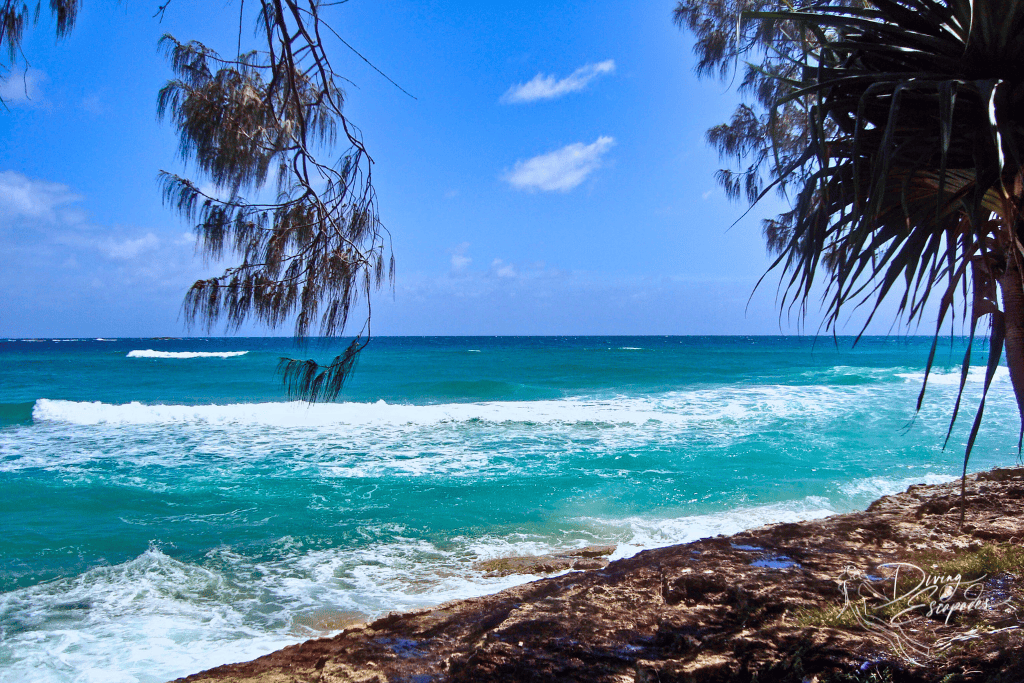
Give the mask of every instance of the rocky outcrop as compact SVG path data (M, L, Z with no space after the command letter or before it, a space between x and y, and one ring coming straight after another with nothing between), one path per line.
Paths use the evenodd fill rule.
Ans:
M801 523L772 525L730 537L718 537L642 553L595 570L574 572L516 587L491 596L448 603L432 609L391 615L327 638L306 642L246 663L224 666L180 680L193 682L330 683L585 681L616 683L760 681L800 682L905 681L1024 681L1024 635L1019 627L1024 583L1024 469L1008 469L969 476L966 522L960 530L959 482L937 486L913 486L906 492L878 500L865 511ZM954 613L948 620L941 614L925 615L926 604L900 615L896 606L867 610L857 590L883 586L905 598L914 585L909 569L891 579L893 562L910 562L930 576L947 576L938 587L951 586L952 571L977 572L976 594L988 599Z

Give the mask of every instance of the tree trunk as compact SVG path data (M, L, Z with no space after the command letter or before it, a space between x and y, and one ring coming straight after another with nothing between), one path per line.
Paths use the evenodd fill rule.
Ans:
M1005 336L1005 349L1008 368L1022 423L1022 429L1024 429L1024 284L1016 259L1008 257L1005 271L999 281L1004 312Z
M993 312L992 350L998 352L999 346L997 325L1002 324L1003 339L1002 346L1005 350L1008 368L1017 404L1020 427L1018 434L1019 446L1024 439L1024 283L1017 259L1011 253L1007 258L1006 268L998 280L1003 306L1003 313ZM960 518L959 527L963 527L966 508L966 480L968 460L980 422L985 402L983 398L967 446L961 480ZM988 371L993 369L991 363L999 361L990 357Z

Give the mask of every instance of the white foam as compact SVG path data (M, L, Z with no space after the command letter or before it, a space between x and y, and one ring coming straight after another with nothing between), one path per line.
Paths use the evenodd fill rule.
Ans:
M928 376L928 385L953 386L959 386L961 379L961 370L958 368L950 370L939 370L933 369ZM986 366L973 366L968 369L967 385L983 383L986 373ZM994 375L993 384L1009 382L1008 368L1004 366L998 366ZM897 376L908 381L920 384L924 379L924 371L909 373L898 373Z
M93 461L115 458L141 465L175 466L201 458L285 462L297 471L314 469L326 479L404 476L502 476L526 467L554 472L577 461L609 456L659 458L658 453L688 454L729 448L731 443L762 434L780 419L798 423L811 432L863 406L865 387L734 387L627 397L441 404L424 406L377 403L308 404L299 402L187 406L101 403L38 399L33 407L33 425L8 429L0 434L0 472L36 468L73 471ZM621 476L617 468L602 467L597 476ZM144 447L147 441L172 447ZM648 467L660 468L653 460Z
M504 401L423 405L389 404L381 400L374 403L349 402L332 404L310 404L303 402L258 403L192 406L171 404L148 405L137 402L123 404L37 399L33 411L34 420L68 422L78 424L154 424L167 423L258 424L299 427L341 425L423 425L472 421L494 423L638 425L660 423L681 426L709 421L753 419L759 420L798 415L817 415L834 410L853 398L859 390L855 388L798 387L731 387L724 389L672 392L648 397L580 398L528 401Z
M897 382L835 386L735 386L638 396L426 405L371 403L308 404L299 402L210 405L147 405L137 402L124 404L38 399L33 407L33 425L14 425L0 431L0 472L39 468L73 473L93 462L114 458L140 465L176 466L219 459L275 462L295 470L313 471L326 479L425 476L502 476L528 469L555 472L598 458L645 458L645 469L663 469L659 459L666 452L685 459L707 453L713 458L754 441L792 450L787 434L809 434L808 448L832 447L836 428L850 420L871 425L872 436L888 431L910 449L916 443L942 445L955 386L936 386L916 418L913 407L918 388L910 382ZM1013 396L1007 385L990 394L985 434L997 432L1012 421ZM594 474L614 478L636 470L636 464L620 469L605 463ZM957 443L970 421L960 421L952 443ZM911 418L915 436L902 436ZM887 448L888 441L878 441L869 448ZM854 453L868 446L858 441Z
M538 578L534 576L486 577L470 565L493 554L487 539L454 539L454 547L443 551L427 541L401 538L356 549L303 550L302 543L286 537L275 542L269 559L252 559L225 547L213 550L198 564L179 561L154 548L123 564L92 569L79 576L0 593L0 617L8 627L0 644L1 680L45 682L88 681L136 683L167 680L226 663L249 660L311 637L326 635L310 627L303 615L336 614L342 617L370 619L389 611L414 609L452 600L489 594ZM541 541L505 542L497 546L517 554L553 549Z
M262 601L258 592L217 572L174 560L154 548L124 564L93 569L81 575L0 594L0 613L5 623L18 626L5 632L0 651L5 657L2 680L48 682L64 681L133 682L166 680L221 664L251 659L301 639L288 633L284 619L277 628L253 618Z
M888 379L903 376L899 373L912 373L915 368L902 366L898 367L869 367L857 366L837 365L830 368L810 370L801 373L804 377L815 378L822 376L833 378L844 377L858 377L875 380Z
M550 401L447 404L420 406L388 404L383 401L372 403L309 404L300 402L186 406L182 405L145 405L138 402L115 404L38 399L32 414L35 420L52 420L84 424L148 424L182 422L263 424L285 426L370 425L436 424L442 422L464 422L474 420L497 423L510 422L584 422L639 423L665 418L665 414L642 406L606 401Z
M203 358L226 358L246 355L249 351L211 352L174 352L158 351L150 349L144 350L133 350L128 352L127 357L132 358L184 359Z
M398 538L395 542L374 544L368 547L348 550L337 549L313 551L290 563L288 573L307 572L322 592L320 597L336 608L376 617L392 610L407 610L436 605L451 600L471 598L489 594L536 579L537 575L515 575L491 578L471 567L477 561L505 556L542 554L554 551L553 539L520 534L509 538L484 537L473 539L455 538L442 549L425 540ZM574 543L581 547L587 543Z
M624 541L619 544L611 559L630 557L643 550L680 544L720 535L730 535L769 524L786 522L790 523L823 518L840 512L831 501L824 497L810 496L801 500L789 501L759 506L744 506L707 514L667 518L656 518L637 516L619 519L597 518L582 518L586 521L604 527L604 534L625 537Z
M866 497L873 500L881 496L897 494L906 491L909 486L917 484L933 485L946 483L957 480L955 476L936 473L927 473L919 476L905 477L884 477L878 476L859 479L838 485L839 490L846 495L853 497Z

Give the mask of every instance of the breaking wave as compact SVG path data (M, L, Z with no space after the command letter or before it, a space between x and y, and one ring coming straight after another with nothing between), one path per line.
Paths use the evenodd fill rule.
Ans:
M226 358L247 355L249 351L214 352L176 352L158 351L150 349L144 350L133 350L128 352L127 357L132 358L182 359L201 358Z

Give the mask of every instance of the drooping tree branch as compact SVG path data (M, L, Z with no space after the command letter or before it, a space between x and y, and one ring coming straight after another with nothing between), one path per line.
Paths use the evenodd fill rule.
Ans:
M812 102L807 98L793 98L780 106L779 102L789 91L788 85L800 77L802 60L818 38L797 23L784 19L768 21L743 21L744 13L777 10L786 6L783 0L679 0L672 14L675 24L692 32L695 38L694 51L697 57L696 72L701 78L713 78L722 82L739 79L738 91L745 100L737 106L730 120L709 129L706 136L710 145L718 150L721 160L730 164L716 172L716 178L730 199L743 197L750 202L756 202L770 183L784 197L788 188L800 186L800 158L805 152L809 137L809 112ZM780 230L780 225L765 223L766 233ZM837 0L835 4L842 4L848 0Z
M197 281L188 292L184 305L185 322L211 328L222 320L232 330L251 320L275 328L294 318L294 334L302 339L315 331L324 338L343 334L355 304L363 297L367 314L360 330L345 352L323 368L314 362L284 359L280 367L290 393L307 400L331 400L339 393L369 335L369 304L371 293L393 278L394 268L387 231L380 222L371 176L372 162L359 133L343 113L344 95L320 35L327 29L316 0L262 0L255 9L257 48L228 60L199 42L182 43L167 35L161 42L175 76L158 94L158 115L171 121L178 133L180 155L211 182L216 191L203 192L193 180L163 171L160 176L165 202L195 224L200 252L211 259L233 256L240 261L216 277ZM267 200L273 183L277 196Z
M183 304L185 323L211 329L221 321L235 331L249 320L273 328L294 320L294 334L302 339L314 333L327 337L343 334L358 303L366 307L360 328L344 352L323 368L315 362L283 359L281 369L291 394L310 400L331 400L339 393L369 335L370 295L395 275L388 232L380 222L372 179L372 163L359 132L344 115L343 77L334 71L323 36L332 36L348 49L355 50L323 19L322 10L342 3L313 0L239 0L239 30L235 56L223 57L200 42L181 42L167 35L160 42L175 76L158 93L157 114L171 123L178 133L180 155L201 176L197 180L162 171L159 176L164 201L196 226L198 252L210 259L235 261L221 275L194 282ZM41 0L0 0L0 63L0 79L7 78L19 58L26 28L41 19ZM74 25L81 0L49 0L58 39L66 35ZM242 28L248 15L255 25L251 45L244 45ZM155 16L162 18L171 2L159 3Z

